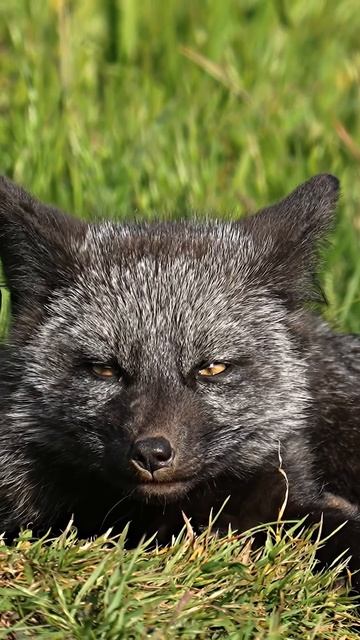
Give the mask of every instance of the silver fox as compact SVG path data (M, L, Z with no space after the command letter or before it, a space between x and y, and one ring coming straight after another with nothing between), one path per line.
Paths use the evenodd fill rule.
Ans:
M150 224L85 223L43 204L4 177L0 183L0 254L12 299L12 321L9 339L0 352L1 379L0 456L0 529L12 535L25 524L38 531L63 528L73 513L80 535L96 534L111 526L119 528L131 519L130 541L155 530L164 542L181 526L183 509L199 529L206 523L211 506L217 509L230 494L221 522L240 529L276 519L285 494L284 476L279 472L279 454L290 485L286 517L304 517L315 523L323 514L325 532L348 520L346 526L326 545L325 562L348 547L352 555L352 568L360 567L360 483L360 339L356 336L335 334L306 304L322 297L315 278L317 246L331 226L339 188L337 178L322 174L307 181L282 201L238 222L157 222Z

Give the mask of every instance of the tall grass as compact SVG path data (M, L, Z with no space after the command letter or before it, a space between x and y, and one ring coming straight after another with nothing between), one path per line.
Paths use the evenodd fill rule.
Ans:
M0 140L2 171L33 190L39 196L89 218L96 214L120 217L135 212L144 217L167 212L181 216L194 209L224 216L239 216L285 194L298 183L316 172L332 171L342 180L343 194L338 225L323 281L330 304L326 314L346 329L360 330L359 278L360 127L359 118L360 55L358 45L360 14L356 0L292 2L251 0L196 0L188 4L177 0L77 0L18 0L2 4L0 30L2 70L0 78Z
M186 3L181 0L0 0L0 130L1 170L39 196L90 220L96 216L189 216L194 210L221 217L241 216L283 195L315 172L333 172L341 179L343 191L337 225L328 249L322 279L329 304L323 314L340 329L360 332L360 271L359 248L360 218L360 52L359 48L360 14L357 0L270 0L195 0ZM107 557L107 545L55 542L53 547L22 541L16 548L0 550L0 637L86 638L139 637L173 638L356 638L336 585L336 571L312 583L306 554L295 556L300 544L295 537L279 566L288 567L288 592L283 578L274 580L269 569L260 592L255 579L245 584L229 573L240 551L215 542L200 571L197 556L186 555L186 572L176 548L163 554L173 571L163 576L158 568L161 556L144 551L120 561L121 550L113 551L113 577L96 578L85 588L86 581ZM101 633L90 628L105 612L96 610L98 593L111 609L111 594L124 589L117 616L117 635L104 623ZM0 339L5 335L10 299L1 281ZM258 557L257 573L270 559ZM239 605L232 605L235 590L240 588ZM36 629L36 635L23 631L26 626ZM73 583L78 579L83 600ZM128 573L131 563L140 570ZM298 562L298 574L291 573Z

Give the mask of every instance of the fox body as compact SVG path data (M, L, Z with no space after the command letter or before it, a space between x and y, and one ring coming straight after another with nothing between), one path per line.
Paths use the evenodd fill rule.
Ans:
M0 182L0 253L12 300L12 324L7 344L0 350L0 528L11 534L25 524L37 531L65 526L73 513L80 535L93 535L111 526L122 527L131 519L130 538L155 531L164 541L182 525L181 510L191 517L195 527L206 524L211 506L216 510L230 494L221 521L239 529L275 519L285 496L284 470L289 487L286 515L318 521L323 513L325 530L349 521L333 541L330 556L350 547L355 568L359 563L360 503L360 339L356 336L335 334L306 305L320 295L314 279L317 246L331 226L338 193L338 180L332 176L320 174L297 188L290 196L248 218L234 222L158 222L150 224L84 223L40 202L5 178Z

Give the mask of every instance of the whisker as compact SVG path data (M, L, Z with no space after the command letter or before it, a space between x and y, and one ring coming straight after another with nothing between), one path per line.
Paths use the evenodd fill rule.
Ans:
M100 528L102 528L110 514L125 500L129 498L135 492L135 488L119 500L110 508L104 517L102 522L101 523Z

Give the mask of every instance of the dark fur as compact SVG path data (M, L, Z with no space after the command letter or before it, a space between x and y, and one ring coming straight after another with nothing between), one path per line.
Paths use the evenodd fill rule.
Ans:
M360 340L356 336L336 335L304 304L320 297L314 281L316 247L331 225L339 184L333 176L320 175L300 186L286 199L245 220L232 223L159 223L134 225L109 223L88 225L40 203L5 178L0 182L0 253L12 298L13 320L9 341L1 352L0 479L0 527L11 535L21 525L30 525L37 531L65 526L73 512L81 535L95 534L111 526L121 527L131 519L133 539L156 530L164 541L182 525L181 508L199 528L206 523L211 506L218 509L228 494L232 494L221 520L240 529L275 519L285 496L284 477L278 470L280 457L289 482L288 517L308 515L314 523L324 514L325 531L348 519L348 523L327 547L329 559L348 546L353 554L353 567L359 567L360 437ZM159 481L142 482L130 461L134 441L151 436L167 437L176 453L173 465L160 471ZM91 372L91 362L112 363L122 372L119 381L98 379ZM198 378L198 368L215 360L230 363L226 371L210 380Z

